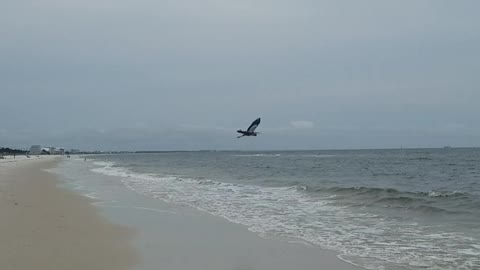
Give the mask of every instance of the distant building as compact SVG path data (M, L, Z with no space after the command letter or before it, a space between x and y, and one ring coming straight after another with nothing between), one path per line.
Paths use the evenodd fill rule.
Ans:
M76 149L71 149L70 152L70 154L76 154L80 152L80 150Z
M28 153L32 155L38 155L42 153L42 149L41 145L32 145Z
M52 147L54 146L47 148L42 149L45 151L43 152L48 152L48 154L55 155L64 155L65 153L65 149L60 147Z

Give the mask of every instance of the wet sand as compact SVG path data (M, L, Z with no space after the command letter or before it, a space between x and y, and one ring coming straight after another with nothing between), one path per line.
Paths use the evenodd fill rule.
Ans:
M59 159L54 157L47 157L35 159L0 160L0 269L19 270L35 269L40 270L69 269L73 270L112 269L118 270L127 269L132 269L139 260L131 243L134 235L133 230L110 222L100 215L89 199L69 190L57 186L60 180L53 174L43 171L56 165Z

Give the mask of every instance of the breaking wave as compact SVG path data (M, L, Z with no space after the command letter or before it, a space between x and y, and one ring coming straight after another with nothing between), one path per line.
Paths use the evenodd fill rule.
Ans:
M480 204L473 195L465 192L451 191L408 192L390 188L360 187L344 187L322 188L313 188L306 186L297 187L298 190L314 195L318 194L322 195L327 194L332 194L337 201L350 205L365 206L370 206L375 205L392 208L397 208L423 212L433 214L437 213L462 214L469 212L464 207L461 209L456 206L460 205L464 206L466 202L470 203L472 208L479 208Z
M134 191L172 203L189 206L246 226L251 231L265 237L278 237L295 238L320 247L337 251L341 259L368 269L384 269L384 264L378 262L386 262L410 269L475 269L480 266L480 247L476 246L476 240L460 233L440 231L431 226L422 225L414 221L383 217L378 215L353 208L346 204L337 203L340 198L357 200L369 203L414 206L421 211L444 211L437 206L427 205L429 200L444 200L461 198L470 195L465 193L432 191L423 193L405 192L394 189L359 187L310 188L306 186L270 187L242 184L227 183L206 179L199 179L169 175L137 173L111 162L94 162L98 167L91 171L111 176L119 177L126 186Z

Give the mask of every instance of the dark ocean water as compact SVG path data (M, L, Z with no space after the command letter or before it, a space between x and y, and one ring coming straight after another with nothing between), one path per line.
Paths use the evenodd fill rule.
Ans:
M369 269L480 269L480 149L400 149L396 150L369 150L258 152L188 152L91 156L98 167L92 171L118 177L128 187L136 191L165 201L194 207L245 226L264 237L272 237L314 245L339 252L341 259Z

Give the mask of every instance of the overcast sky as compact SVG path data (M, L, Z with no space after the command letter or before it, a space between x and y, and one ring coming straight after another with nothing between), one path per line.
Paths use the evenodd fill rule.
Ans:
M44 0L0 0L0 146L28 147L32 144L52 145L70 148L112 150L285 149L378 148L406 147L480 146L480 1L405 0L401 1L283 0ZM256 117L262 117L259 137L236 139L235 129L246 128Z

